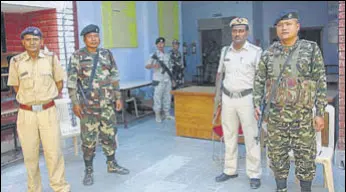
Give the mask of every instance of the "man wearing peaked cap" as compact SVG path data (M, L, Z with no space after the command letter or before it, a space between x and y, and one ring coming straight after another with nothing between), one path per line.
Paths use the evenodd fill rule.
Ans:
M262 98L266 101L264 116L267 121L267 154L270 161L270 167L274 173L277 188L276 190L280 192L287 192L287 178L289 174L290 161L289 152L293 149L295 160L295 175L300 181L301 192L311 192L312 179L314 179L316 170L315 160L316 156L316 132L321 131L324 127L324 115L327 102L326 96L327 92L326 76L322 53L316 42L305 40L300 40L298 34L300 27L298 11L290 10L281 13L274 23L279 41L273 43L263 54L256 72L254 84L254 92L253 101L257 120L261 113L260 109L263 105ZM313 108L316 108L316 115L313 114Z
M174 39L172 42L172 50L170 50L170 57L173 65L173 69L172 73L174 77L176 83L174 89L176 89L182 87L183 87L184 81L184 70L185 68L182 61L182 56L179 50L179 46L180 44L178 40Z
M115 110L119 112L122 108L121 94L119 87L119 72L113 56L110 50L99 47L100 42L99 31L99 27L95 25L91 24L84 28L81 32L86 46L74 52L71 57L69 67L67 85L73 107L73 111L76 116L80 118L81 128L81 138L82 142L83 158L85 165L85 174L83 180L83 185L91 185L94 183L93 170L93 161L95 154L97 134L101 140L103 152L106 157L107 173L129 174L129 170L119 165L115 158L115 152L117 147L116 138L117 131Z
M146 69L153 69L153 80L152 84L154 87L154 100L153 109L155 113L156 117L156 122L160 123L162 120L161 112L165 113L164 114L164 118L168 120L172 120L175 118L170 115L171 101L171 96L170 92L174 86L175 85L174 78L172 74L172 63L170 60L170 55L164 52L165 43L165 39L162 37L160 37L155 40L155 42L157 49L151 56L147 62Z
M26 28L21 32L20 38L23 39L25 35L30 34L35 36L42 37L42 33L40 29L36 27L31 26Z
M261 174L261 153L260 144L256 142L255 138L258 132L256 119L254 117L254 110L252 102L252 98L253 82L257 65L261 56L262 50L256 46L247 41L248 36L249 24L248 19L239 17L233 19L230 23L232 34L232 42L230 46L222 47L216 81L216 90L214 112L214 117L218 117L220 109L221 111L222 127L224 135L225 149L225 157L223 173L215 178L217 182L222 182L238 176L237 171L238 147L238 129L240 124L244 134L246 150L246 173L250 181L250 186L253 190L259 188L261 184L260 180Z
M233 19L232 19L230 23L230 27L232 28L234 26L241 25L245 25L247 28L249 23L248 20L246 18L242 18L238 17Z
M28 192L42 192L39 164L39 144L42 143L51 188L55 191L62 191L66 192L70 191L70 185L66 182L65 175L65 165L60 143L60 131L59 124L56 118L57 114L54 99L57 98L63 87L64 72L56 55L48 53L40 49L43 44L42 33L39 28L30 26L23 30L20 36L23 45L26 51L12 58L10 62L10 67L8 81L8 85L13 87L16 93L16 98L19 104L19 108L17 122L17 129L18 135L21 145L28 178L27 180Z

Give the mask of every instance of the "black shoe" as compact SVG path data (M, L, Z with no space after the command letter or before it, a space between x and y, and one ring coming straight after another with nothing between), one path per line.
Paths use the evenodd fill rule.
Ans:
M119 166L115 160L111 161L107 161L107 171L110 173L117 173L123 175L129 174L129 170L123 167Z
M93 183L93 168L89 166L90 167L86 167L85 171L85 175L83 180L83 184L87 186L92 185Z
M261 186L261 182L260 179L252 178L254 179L250 179L250 186L252 189L256 189L260 187Z
M221 182L225 181L229 179L238 177L238 174L230 175L228 175L224 173L222 173L222 174L216 177L215 180L217 182Z
M306 181L300 180L301 192L311 192L312 185L312 181Z

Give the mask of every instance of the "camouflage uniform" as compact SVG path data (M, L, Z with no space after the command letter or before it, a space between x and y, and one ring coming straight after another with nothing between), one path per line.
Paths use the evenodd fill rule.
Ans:
M172 83L170 78L167 72L166 71L163 75L162 72L163 68L161 67L157 69L153 69L153 81L157 81L159 85L155 85L154 96L154 102L153 109L157 115L158 114L162 112L160 111L163 110L165 116L169 116L169 111L171 107L171 94L170 92L172 88ZM168 53L163 53L158 50L155 52L158 58L164 62L164 63L168 68L168 69L172 71L172 64L170 61L170 57ZM147 64L158 63L158 62L154 60L150 57L150 58L147 62Z
M267 104L272 85L277 82L275 82L282 67L290 52L297 48L290 61L287 65L275 94L267 114L268 122L268 136L267 140L268 152L268 156L271 163L270 166L274 173L276 179L287 179L290 165L288 152L293 149L295 160L297 178L302 181L312 181L315 175L316 139L315 130L313 126L313 117L312 108L316 106L316 116L323 116L325 108L327 104L326 95L326 78L322 54L318 46L315 42L304 40L297 40L296 44L288 48L284 46L279 42L274 42L263 54L257 70L254 85L254 104L256 108L260 106L261 99L264 95L265 88L266 90Z
M205 56L206 54L205 58L206 60L204 68L204 80L208 82L209 83L215 83L216 76L219 63L220 55L220 51L217 47L216 42L212 42L209 49L206 51Z
M179 88L183 86L184 82L184 70L185 68L182 62L182 60L181 53L177 50L178 51L172 50L170 52L170 59L172 63L173 67L173 71L172 73L174 77L176 85L175 88Z
M106 156L110 156L114 155L116 147L115 138L117 132L116 123L116 118L114 108L115 99L120 99L119 85L115 86L113 84L114 81L119 81L119 76L116 64L110 51L99 47L99 60L92 85L93 88L88 95L86 95L88 107L84 103L81 94L78 99L73 92L69 91L73 105L80 104L83 108L84 115L81 121L81 131L82 147L84 154L84 160L91 160L94 156L96 144L97 134L100 133L100 138L102 142L103 151ZM85 47L73 53L70 60L68 75L67 88L77 89L77 80L80 80L84 90L87 90L89 85L89 79L91 75L93 64L96 54L89 53Z

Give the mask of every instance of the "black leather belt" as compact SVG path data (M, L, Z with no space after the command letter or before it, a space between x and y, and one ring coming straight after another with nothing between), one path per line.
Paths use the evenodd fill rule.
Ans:
M228 91L224 86L223 89L223 93L230 97L231 98L240 98L248 95L252 93L253 90L251 89L247 89L243 91L239 92L232 92Z

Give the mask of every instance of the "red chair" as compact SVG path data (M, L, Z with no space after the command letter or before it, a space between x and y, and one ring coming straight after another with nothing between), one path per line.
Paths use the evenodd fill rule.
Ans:
M224 159L224 147L220 147L220 152L218 157L215 153L215 138L216 134L218 136L220 140L219 140L221 144L224 143L224 138L223 134L222 125L216 125L218 126L214 126L212 132L213 151L213 160L216 161L223 161ZM238 135L243 135L243 133L241 125L239 125Z

